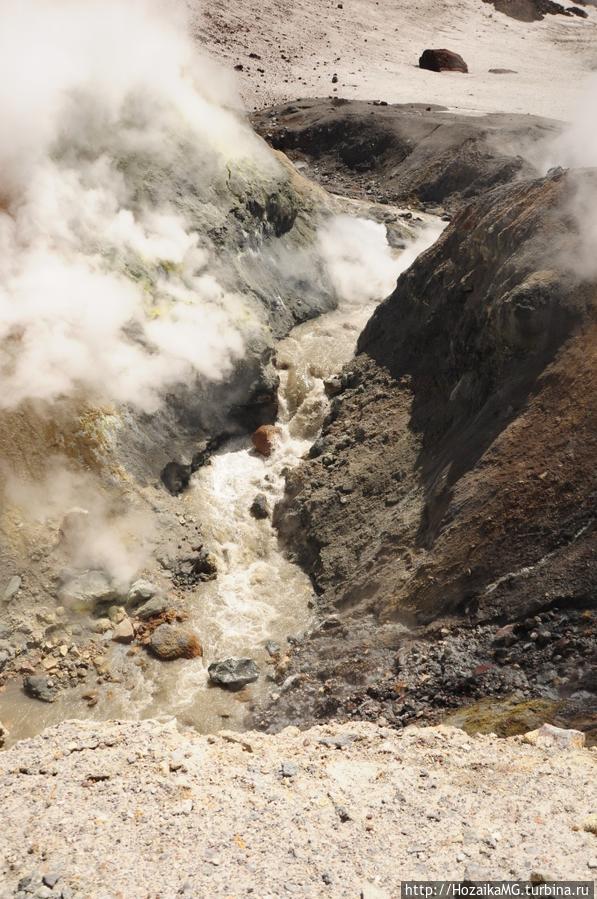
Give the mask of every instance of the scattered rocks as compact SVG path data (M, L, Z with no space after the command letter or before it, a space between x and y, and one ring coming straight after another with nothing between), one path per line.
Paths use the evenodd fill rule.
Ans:
M458 54L447 49L426 49L421 56L419 60L419 67L434 72L451 71L455 72L468 73L468 66L462 57Z
M25 678L23 682L25 692L31 697L47 703L52 703L55 701L57 694L53 680L45 675L30 675Z
M259 676L259 670L254 660L247 658L230 658L223 660L214 662L209 665L208 670L209 677L211 682L219 686L234 690L239 689L258 680Z
M261 493L256 495L250 508L250 512L253 517L258 520L265 520L270 516L271 512L266 494Z
M201 657L203 653L201 644L197 636L191 629L175 624L162 624L152 633L149 645L153 654L162 660L189 659Z
M292 778L297 775L299 770L297 765L295 763L288 761L283 761L281 765L280 771L282 778Z
M279 429L273 425L261 425L253 434L251 439L254 447L258 453L268 458L273 451L277 440L279 436Z

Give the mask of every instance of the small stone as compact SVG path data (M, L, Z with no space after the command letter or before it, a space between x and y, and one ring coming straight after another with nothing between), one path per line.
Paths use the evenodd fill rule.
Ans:
M132 642L135 636L135 631L132 622L127 616L115 627L112 636L112 641L127 644Z
M8 732L5 726L0 722L0 747L1 749L4 745L6 741L7 735L8 737Z
M592 814L583 821L582 828L583 831L591 833L597 836L597 814Z
M597 869L597 857L589 860L587 864L590 869Z
M60 874L54 873L49 873L44 875L43 875L42 879L44 884L51 889L53 889L60 879Z
M292 762L286 761L282 763L280 771L283 778L291 778L295 777L298 773L298 766Z
M9 580L4 590L3 596L4 602L10 602L16 595L19 591L22 584L22 580L20 576L12 576Z
M274 657L280 654L281 650L280 644L272 640L268 640L265 644L265 649L268 654L272 657Z
M173 806L172 811L172 815L187 815L191 813L193 809L193 801L189 799L190 800L184 800L180 802Z

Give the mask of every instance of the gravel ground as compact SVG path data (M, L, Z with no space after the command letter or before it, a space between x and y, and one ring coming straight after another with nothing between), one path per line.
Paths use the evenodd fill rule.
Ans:
M525 743L523 738L470 737L454 728L407 729L399 733L374 724L326 725L302 732L291 727L274 737L253 733L206 736L178 733L174 722L145 721L138 723L67 722L0 755L0 787L3 829L0 838L0 897L86 897L244 897L396 897L405 878L528 878L532 873L549 878L592 879L597 863L597 844L586 820L594 813L595 749L550 750Z

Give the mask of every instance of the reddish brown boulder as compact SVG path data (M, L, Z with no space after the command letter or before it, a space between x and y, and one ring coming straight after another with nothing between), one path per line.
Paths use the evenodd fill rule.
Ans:
M436 72L449 71L468 73L468 67L462 56L447 49L426 49L421 56L419 60L419 67L425 69Z
M191 629L168 623L163 623L151 634L150 647L154 655L163 660L186 659L201 657L203 653L201 644L197 636Z
M274 448L279 433L278 429L273 425L262 425L252 434L252 442L257 452L266 457L270 456Z

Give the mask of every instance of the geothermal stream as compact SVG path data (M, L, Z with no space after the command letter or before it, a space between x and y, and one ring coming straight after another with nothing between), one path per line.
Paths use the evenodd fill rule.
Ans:
M256 453L248 436L231 439L194 477L188 491L180 497L180 516L189 522L200 522L205 547L218 558L218 578L199 586L189 598L189 624L199 634L203 649L203 659L160 662L141 651L131 656L130 647L106 643L111 680L97 689L97 703L90 709L82 699L90 686L63 691L51 705L24 697L19 683L10 682L2 696L2 721L8 725L11 744L65 718L143 718L175 715L182 724L209 733L223 728L242 729L248 703L257 704L274 686L267 676L273 665L267 646L270 641L279 644L283 656L289 637L302 635L313 620L313 590L308 576L281 551L270 517L258 521L249 510L257 494L264 494L271 511L283 494L286 470L296 466L318 436L328 408L323 382L352 358L358 336L380 299L366 301L354 295L342 298L336 310L301 324L277 345L277 364L280 373L278 439L270 458ZM207 667L211 661L232 657L252 657L260 668L259 680L238 693L209 686ZM437 237L442 228L427 215L425 228L401 253L384 247L393 269L392 281ZM383 234L383 227L368 221L368 225Z

